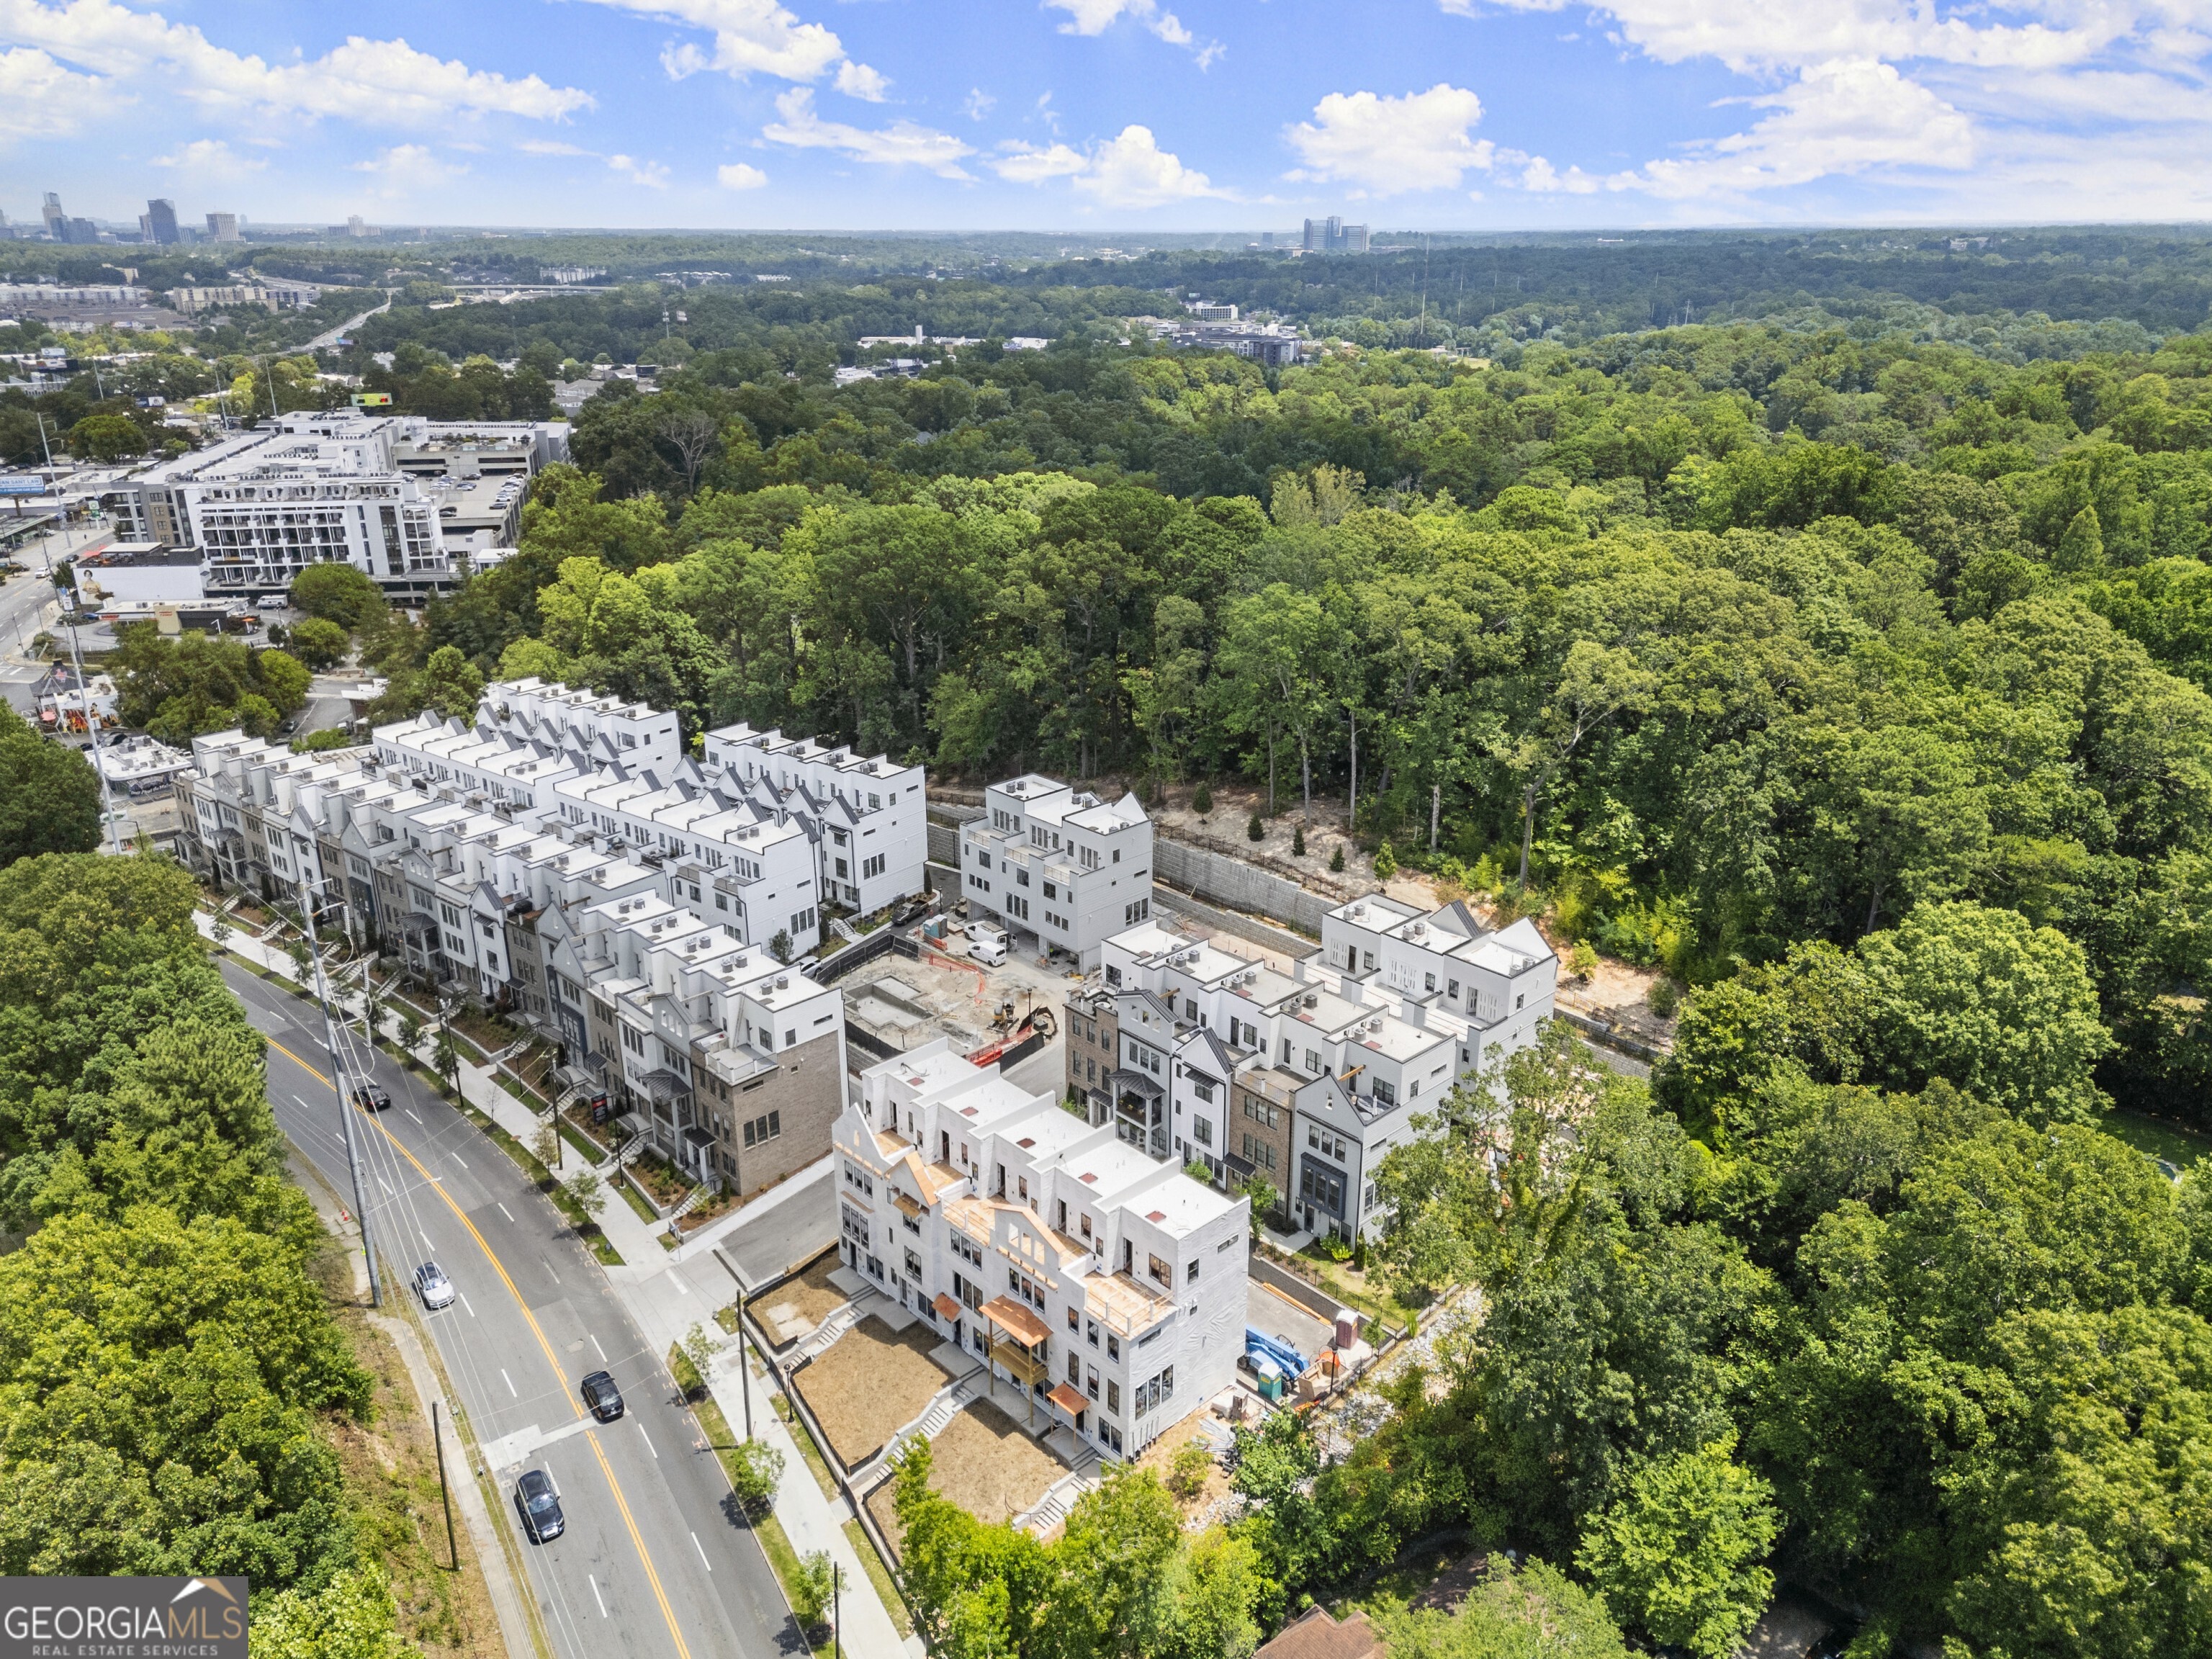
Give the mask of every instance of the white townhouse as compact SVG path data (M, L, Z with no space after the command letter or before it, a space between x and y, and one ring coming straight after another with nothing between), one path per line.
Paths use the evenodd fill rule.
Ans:
M892 763L885 756L865 757L843 745L831 747L739 724L708 731L703 737L703 757L706 772L724 787L742 789L757 805L806 824L814 843L821 897L865 917L923 890L927 850L926 778L922 767Z
M1194 1181L1121 1141L1111 1126L1087 1124L1043 1094L1030 1095L994 1070L975 1068L941 1039L864 1071L860 1099L847 1105L836 1128L841 1250L846 1261L985 1363L992 1386L1020 1395L1031 1421L1045 1419L1109 1458L1130 1458L1231 1385L1245 1342L1249 1200Z
M1043 947L1066 951L1087 972L1097 969L1106 939L1147 920L1151 914L1153 827L1133 793L1110 805L1060 781L1033 774L993 785L986 792L984 815L963 825L961 835L962 893L971 908L1000 919L1011 933L1032 935Z
M1495 932L1486 929L1462 902L1427 913L1379 893L1339 906L1323 917L1322 956L1325 964L1410 996L1436 1000L1436 1006L1465 1016L1480 1032L1478 1062L1528 1046L1539 1023L1554 1012L1558 957L1530 919L1522 919Z

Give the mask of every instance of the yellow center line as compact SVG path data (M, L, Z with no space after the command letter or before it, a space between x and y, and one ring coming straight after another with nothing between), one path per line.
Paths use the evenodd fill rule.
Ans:
M472 1237L509 1291L533 1334L562 1394L578 1419L586 1415L579 1401L568 1396L566 1376L544 1332L505 1267L471 1220L422 1164L380 1121L354 1107L421 1176ZM632 1540L681 1659L690 1659L689 1651L656 1571L615 1474L594 1435L586 1435ZM271 1036L270 1045L327 1085L331 1079Z

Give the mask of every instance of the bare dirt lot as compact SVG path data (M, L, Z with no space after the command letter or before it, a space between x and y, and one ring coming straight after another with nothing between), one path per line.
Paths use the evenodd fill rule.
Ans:
M822 1255L802 1273L764 1293L754 1310L781 1346L804 1338L848 1299L845 1295L830 1283L830 1274L839 1267L840 1259L834 1251Z
M872 1316L841 1337L811 1364L797 1372L793 1380L822 1426L840 1461L848 1470L866 1461L902 1426L918 1416L933 1396L951 1379L927 1356L943 1339L921 1323L897 1334Z
M987 1523L1006 1522L1031 1507L1066 1470L1060 1462L1025 1433L1012 1418L987 1401L970 1405L932 1443L933 1467L930 1487ZM893 1508L893 1487L886 1482L868 1499L868 1505L896 1553L903 1542Z

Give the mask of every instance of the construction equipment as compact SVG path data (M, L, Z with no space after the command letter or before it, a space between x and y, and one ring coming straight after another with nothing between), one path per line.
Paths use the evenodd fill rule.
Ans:
M1056 1034L1056 1022L1049 1006L1035 1006L1020 1022L984 1046L966 1056L978 1068L1000 1067L1024 1057Z

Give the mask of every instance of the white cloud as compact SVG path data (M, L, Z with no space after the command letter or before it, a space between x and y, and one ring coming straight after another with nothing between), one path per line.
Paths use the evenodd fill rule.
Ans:
M0 0L0 35L84 70L127 82L140 77L210 108L312 118L327 117L382 125L447 125L459 117L499 114L557 120L593 105L589 93L550 86L535 74L516 80L416 51L403 40L372 40L356 35L319 58L275 64L214 45L196 26L171 23L157 12L131 10L111 0L72 0L50 6L30 0Z
M520 152L535 155L574 157L590 155L596 153L571 143L551 140L532 139L518 143L514 148Z
M0 137L57 136L73 131L107 88L100 80L70 70L44 51L26 47L0 52Z
M901 119L884 129L872 131L822 119L813 107L811 90L797 87L776 99L780 120L763 128L763 137L771 142L801 149L835 150L870 164L920 167L948 179L968 179L973 177L958 165L961 159L975 154L973 148L953 136Z
M1831 178L1871 174L1929 191L1929 211L2039 218L2112 216L2193 217L2211 195L2200 160L2212 150L2212 100L2205 70L2212 49L2212 10L2201 0L2013 0L1997 8L1940 0L1597 0L1590 15L1612 40L1662 64L1709 58L1767 88L1741 102L1765 113L1744 131L1600 179L1532 160L1522 180L1532 190L1634 189L1680 202L1741 201ZM1532 13L1563 10L1567 0L1438 0L1445 10L1473 15L1491 7Z
M883 102L890 82L879 70L849 58L839 36L824 24L804 21L777 0L595 0L614 9L688 25L713 33L712 53L690 40L665 46L659 59L670 78L679 80L711 70L741 79L757 73L794 82L812 84L834 70L836 91L865 101Z
M1158 149L1153 132L1145 126L1131 124L1113 139L1095 145L1086 153L1060 143L1042 149L1016 143L1006 146L1007 153L989 162L1000 177L1017 183L1035 183L1054 178L1068 177L1075 188L1109 209L1147 209L1201 198L1230 198L1231 192L1214 186L1205 173L1186 167L1176 155Z
M726 189L741 191L762 188L769 183L769 176L762 169L741 162L721 165L717 171L717 179L720 185Z
M224 140L203 138L180 145L168 155L155 157L154 165L191 173L193 182L219 180L265 169L268 164L265 158L238 155Z
M995 105L998 100L994 95L988 94L979 88L971 88L963 104L963 111L972 119L980 121Z
M389 200L408 198L433 189L467 173L467 166L444 161L428 146L410 143L386 148L371 160L353 164L353 170L371 175L378 181L370 193L380 198Z
M611 170L636 184L651 189L665 190L669 182L669 169L665 164L649 161L642 161L618 153L606 156L607 164Z
M1069 13L1069 21L1060 26L1060 33L1096 37L1125 18L1166 43L1192 51L1201 69L1208 67L1225 50L1220 43L1200 40L1170 11L1163 9L1155 0L1044 0L1048 8Z
M1377 198L1403 191L1455 188L1468 169L1486 169L1492 164L1492 146L1469 135L1483 112L1478 94L1441 82L1427 91L1389 98L1368 92L1328 94L1314 107L1314 120L1292 125L1286 137L1305 165L1287 176L1294 179L1352 184Z
M848 60L839 65L834 83L836 90L849 96L872 102L884 101L889 83L888 79L872 67Z
M1956 109L1887 64L1861 58L1807 69L1796 86L1750 102L1773 112L1747 131L1695 147L1683 157L1654 161L1644 168L1641 186L1662 198L1687 198L1752 193L1802 184L1830 175L1901 169L1965 170L1975 162L1977 150L1975 125Z

